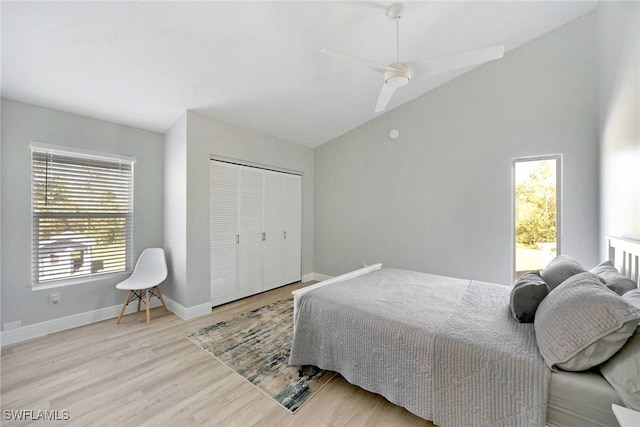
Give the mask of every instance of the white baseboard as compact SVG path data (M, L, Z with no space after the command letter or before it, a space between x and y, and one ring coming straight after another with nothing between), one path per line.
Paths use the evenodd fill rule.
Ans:
M82 313L81 313L5 331L0 332L0 346L8 345L58 332L93 323L118 317L122 305L117 305ZM178 303L167 296L163 295L167 308L172 312L184 320L188 320L211 313L211 305L209 302L191 307L186 307ZM329 280L333 277L324 274L312 272L302 276L302 282L317 281ZM125 309L125 314L133 313L137 309L135 304L131 304ZM151 308L161 306L159 299L153 299L150 303Z
M91 311L54 319L47 321L0 332L0 346L12 344L85 325L118 317L122 306L117 305ZM211 304L207 303L192 307L185 307L168 297L163 295L163 298L169 310L184 320L189 320L207 314L211 312ZM129 314L137 311L137 307L134 302L125 308L125 314ZM149 302L151 309L162 305L159 300L155 298Z
M185 307L178 303L165 296L163 296L168 309L178 316L184 320L188 320L205 315L211 313L212 307L210 302L190 307Z
M115 318L119 315L122 305L117 305L91 311L63 317L39 323L23 326L18 328L0 332L0 345L3 346L47 335L53 333L109 319ZM128 305L124 313L127 314L137 311L136 303ZM150 302L150 308L161 306L160 301L155 299Z
M313 273L309 273L302 276L302 280L300 280L304 283L311 281L321 281L326 280L332 278L332 276L329 276L324 274L312 272Z

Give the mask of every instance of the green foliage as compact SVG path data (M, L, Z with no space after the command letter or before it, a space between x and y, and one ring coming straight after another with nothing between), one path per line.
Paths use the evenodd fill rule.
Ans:
M519 222L516 228L516 236L517 242L529 247L536 247L538 243L555 242L556 238L556 227L555 223L546 218L538 216L526 218L520 221Z
M516 242L529 247L536 247L538 243L556 242L556 194L555 175L548 161L541 161L538 167L529 175L528 179L521 182L516 188Z

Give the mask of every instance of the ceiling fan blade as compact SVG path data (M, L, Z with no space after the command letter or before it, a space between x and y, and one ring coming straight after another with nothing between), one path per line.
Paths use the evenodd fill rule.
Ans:
M389 86L384 82L379 94L376 106L374 112L379 112L384 110L395 91L396 87Z
M320 52L327 55L332 56L356 63L367 67L383 73L389 70L398 71L395 68L384 65L365 59L341 52L326 48L322 48Z
M502 58L504 54L504 45L486 48L459 53L428 58L408 63L409 67L416 73L423 74L434 74L447 71L466 67L479 64L493 60Z

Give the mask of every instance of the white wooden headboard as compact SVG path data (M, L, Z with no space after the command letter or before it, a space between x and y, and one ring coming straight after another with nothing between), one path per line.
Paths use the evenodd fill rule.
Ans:
M609 259L621 273L635 281L640 288L640 241L613 237L606 237L608 248Z

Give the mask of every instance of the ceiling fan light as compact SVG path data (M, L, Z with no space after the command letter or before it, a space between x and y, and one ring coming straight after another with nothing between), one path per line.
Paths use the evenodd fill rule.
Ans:
M409 82L409 78L406 76L397 75L399 76L393 76L388 78L385 82L388 86L393 87L400 87L404 86Z

